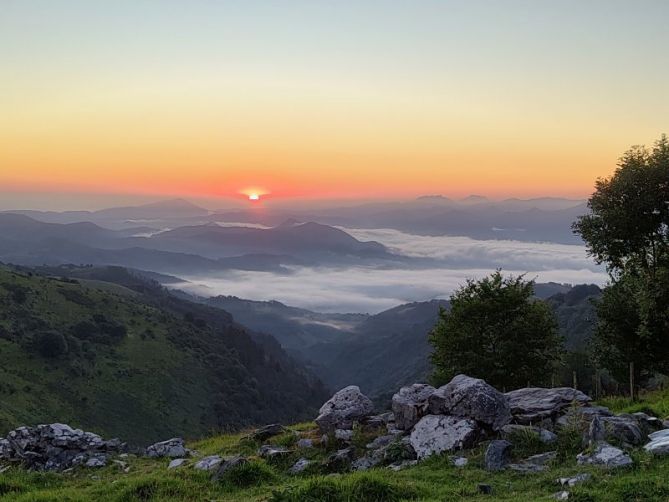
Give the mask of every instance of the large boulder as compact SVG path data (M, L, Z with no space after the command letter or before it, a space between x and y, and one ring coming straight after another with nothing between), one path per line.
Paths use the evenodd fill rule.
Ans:
M613 468L628 467L632 465L633 461L629 455L622 450L605 442L601 442L594 447L593 452L582 453L577 456L577 461L578 465L592 465L601 466L607 468Z
M498 471L504 469L509 462L510 458L510 454L513 447L511 443L505 440L492 440L488 446L485 453L485 469L491 471Z
M649 436L650 442L645 445L644 448L645 450L654 455L663 456L669 454L669 429L665 429L650 434Z
M428 413L429 404L428 399L435 391L435 388L426 384L414 384L409 386L403 387L392 397L392 408L397 429L406 430L411 429L422 417Z
M553 419L563 410L573 405L584 405L590 402L591 398L582 392L571 388L531 388L527 387L506 393L513 418L516 423L527 424L535 424L548 418Z
M457 375L448 384L439 388L429 397L430 413L435 414L442 414L473 419L491 428L496 431L500 429L511 421L511 413L507 398L502 394L483 380L461 375Z
M253 431L249 436L250 439L258 441L264 441L272 437L283 433L287 431L281 424L275 423L273 424L266 425Z
M372 401L360 391L359 387L355 386L349 386L335 393L319 410L319 415L315 421L322 432L331 432L337 429L352 429L353 423L373 413L374 407Z
M473 445L479 434L477 423L473 420L449 416L427 415L417 423L411 433L409 441L420 460L435 454L467 448Z
M173 458L179 458L188 455L189 451L186 449L184 441L182 438L173 438L168 440L155 443L146 448L146 456L156 458L164 457Z

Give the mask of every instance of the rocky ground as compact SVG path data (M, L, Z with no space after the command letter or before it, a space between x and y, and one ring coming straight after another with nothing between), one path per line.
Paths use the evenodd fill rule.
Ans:
M354 386L342 389L323 405L314 423L291 427L274 424L237 436L223 436L187 446L182 438L173 438L142 449L129 449L121 440L107 439L59 423L17 428L0 441L0 499L15 500L124 500L440 500L482 499L505 500L669 500L669 482L664 481L667 463L663 458L669 451L669 424L647 413L616 414L605 407L592 404L590 397L572 388L525 388L503 394L481 380L461 375L439 389L421 383L402 388L392 398L392 410L377 414L371 401Z

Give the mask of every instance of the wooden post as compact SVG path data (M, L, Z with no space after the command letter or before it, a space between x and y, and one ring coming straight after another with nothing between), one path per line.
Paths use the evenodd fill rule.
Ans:
M576 371L573 371L573 387L576 391L577 389L577 375Z
M629 365L629 378L630 394L630 398L633 402L635 399L635 392L634 371L634 362L630 362Z

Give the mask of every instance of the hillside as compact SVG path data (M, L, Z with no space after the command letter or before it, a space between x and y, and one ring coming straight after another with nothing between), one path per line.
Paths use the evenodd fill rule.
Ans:
M30 270L0 266L0 353L3 363L0 369L0 428L2 432L22 424L62 421L134 442L151 441L179 434L194 438L215 429L226 429L277 420L290 421L309 416L322 400L325 391L319 381L287 355L272 338L247 331L226 312L173 297L155 283L118 268L78 269L80 279L61 279L39 274Z

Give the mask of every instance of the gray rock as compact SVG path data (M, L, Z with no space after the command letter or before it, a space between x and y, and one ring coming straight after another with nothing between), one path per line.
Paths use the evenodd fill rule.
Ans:
M257 441L264 441L272 437L283 433L288 430L280 424L276 423L274 424L270 424L257 429L249 435L250 438Z
M633 417L615 416L598 418L604 425L605 436L606 440L634 446L641 445L647 436L643 434L637 421Z
M385 436L380 436L376 438L371 442L366 445L366 448L369 449L375 450L386 447L396 439L396 435L383 435Z
M155 458L162 457L177 458L186 456L188 453L182 438L174 438L153 444L146 448L146 456Z
M107 465L107 456L104 454L94 454L89 457L86 461L84 465L90 468L98 468L103 467Z
M536 434L540 441L545 444L551 444L556 442L558 438L556 434L551 431L540 427L516 424L506 424L501 430L501 435L503 439L511 440L516 434Z
M573 487L577 485L587 481L591 479L591 475L588 473L580 473L572 477L560 478L555 481L562 486Z
M10 442L6 439L2 438L0 438L0 460L9 460L11 456L12 450Z
M666 429L652 433L648 436L650 440L644 447L646 451L654 455L663 456L669 454L669 429Z
M216 468L216 472L212 478L215 481L219 480L222 477L229 471L234 468L245 464L249 461L244 457L238 455L229 457L224 460L220 459L213 467ZM213 470L211 469L205 469L208 470Z
M350 442L353 438L353 431L351 430L340 429L336 429L334 433L335 438L340 441L346 442Z
M569 498L569 492L567 491L561 491L554 494L553 497L556 500L568 500Z
M315 420L322 432L331 432L337 429L352 429L353 423L363 418L372 414L374 407L372 402L368 397L361 393L359 387L355 386L349 386L335 393L319 410L319 415Z
M289 474L295 475L304 472L312 463L309 459L301 458L288 470Z
M583 405L590 402L591 398L580 391L570 388L523 388L506 393L513 418L517 423L526 424L534 424L547 418L553 418L564 409L574 405Z
M331 454L323 463L324 467L330 471L343 471L349 469L354 458L354 452L353 448L346 448L337 451Z
M608 408L601 406L583 405L585 406L571 406L562 412L565 413L554 422L557 427L564 427L570 425L585 427L590 424L594 417L602 417L613 416L613 414Z
M644 434L649 434L657 431L663 429L662 421L658 418L641 412L631 413L631 418L637 421L641 429Z
M175 469L182 466L188 462L188 460L184 458L178 458L170 461L169 466L168 464L168 469Z
M516 464L508 464L506 467L507 469L524 474L532 474L542 472L546 470L546 466L539 465L526 463L518 463Z
M386 427L392 423L394 428L395 418L393 412L386 412L378 415L374 415L367 417L362 420L367 427L376 428Z
M302 449L306 449L313 448L313 442L312 440L307 438L303 438L303 439L298 440L297 445L298 448Z
M402 430L409 430L424 416L428 413L429 404L428 399L436 389L428 384L414 384L409 386L403 387L392 397L392 408L395 419L396 427Z
M202 470L209 471L216 469L218 465L224 460L218 455L213 455L209 456L203 458L194 464L193 468L198 470Z
M596 444L606 439L606 431L604 425L599 416L594 416L590 424L587 435L588 441L591 446Z
M523 463L535 465L540 466L544 466L553 461L557 458L557 451L551 451L540 454L533 455L524 460Z
M354 460L351 465L352 470L357 471L364 471L369 469L378 465L383 461L383 457L379 455L369 454Z
M451 457L450 460L454 467L461 468L467 466L469 460L465 457Z
M482 380L469 377L465 375L457 375L448 384L437 389L429 398L430 410L431 414L444 414L452 416L474 419L478 422L490 427L496 432L511 421L511 415L508 400L504 395Z
M467 448L473 445L477 438L479 431L476 422L470 419L465 419L449 416L427 415L417 423L411 433L409 440L419 459L423 459L435 454Z
M505 440L492 440L488 446L485 453L485 470L494 471L502 470L509 462L510 452L513 447L511 443Z
M270 445L264 445L259 448L258 452L258 456L267 460L272 460L289 455L291 450L282 447L278 447Z
M417 465L418 461L416 460L405 460L403 461L395 462L389 465L388 468L389 469L396 472L407 468L410 467Z
M578 465L594 465L609 468L614 468L627 467L631 466L633 462L630 456L622 450L609 444L601 441L595 448L592 453L582 453L577 456L577 461Z

